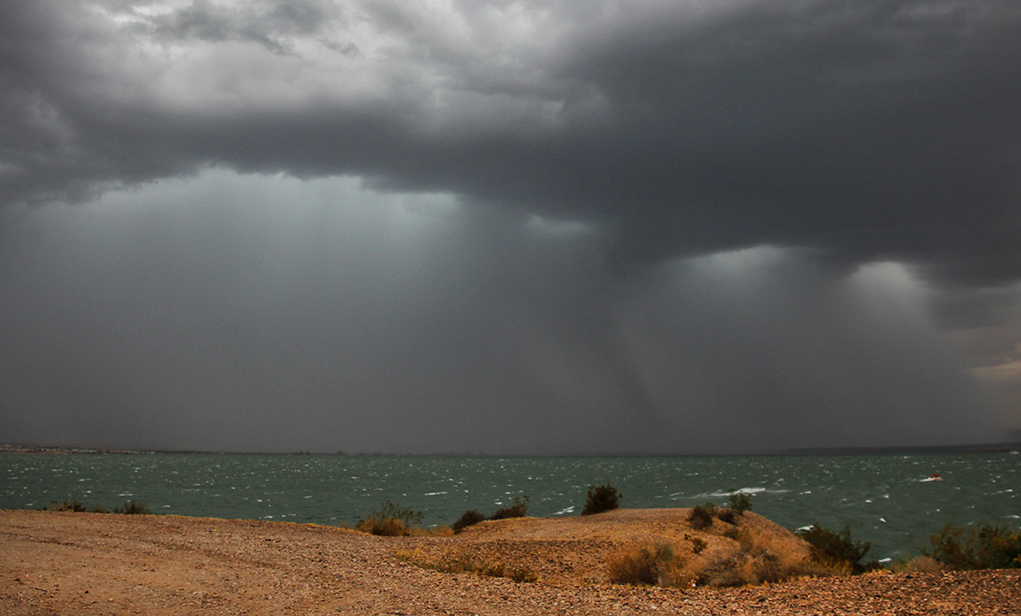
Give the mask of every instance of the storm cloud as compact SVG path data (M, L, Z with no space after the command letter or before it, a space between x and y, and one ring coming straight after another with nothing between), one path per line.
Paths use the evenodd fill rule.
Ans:
M817 446L927 444L1002 440L1021 427L1021 211L1021 9L1013 2L396 2L261 1L247 2L42 2L0 7L0 263L1 427L9 440L135 446L278 450L557 452L729 452Z

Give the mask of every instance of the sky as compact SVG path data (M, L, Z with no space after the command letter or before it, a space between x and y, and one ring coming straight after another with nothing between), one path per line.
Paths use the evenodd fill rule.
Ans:
M1021 69L1021 6L1014 0L537 0L533 1L381 0L36 0L0 6L0 442L99 447L280 452L555 454L674 454L753 453L802 448L940 445L1021 441Z

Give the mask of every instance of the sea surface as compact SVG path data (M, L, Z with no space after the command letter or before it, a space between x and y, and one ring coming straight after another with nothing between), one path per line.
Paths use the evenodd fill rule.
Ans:
M50 502L73 498L87 505L100 503L110 509L132 498L160 514L352 525L388 500L424 513L424 525L450 524L469 508L488 514L520 497L529 496L528 515L542 517L577 515L583 507L588 486L611 483L622 493L622 508L690 507L710 501L725 505L732 490L750 494L753 510L792 530L816 524L835 530L850 525L854 538L873 544L867 558L888 559L914 556L945 523L1005 522L1016 526L1021 520L1021 454L999 453L682 457L452 457L185 454L0 454L0 508L38 509Z

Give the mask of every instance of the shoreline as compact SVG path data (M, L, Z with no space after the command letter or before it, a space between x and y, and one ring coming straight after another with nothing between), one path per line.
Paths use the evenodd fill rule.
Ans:
M340 613L354 616L374 614L600 614L628 616L649 613L786 616L797 614L905 615L910 614L1021 614L1021 570L895 574L886 572L850 577L807 578L771 585L684 590L591 583L536 582L526 583L468 573L440 573L403 561L398 555L463 545L479 550L482 542L506 552L509 546L537 562L565 553L565 532L577 534L572 550L591 550L594 563L613 541L597 534L581 535L561 522L558 529L540 519L526 518L531 535L515 538L504 531L451 537L376 537L345 529L288 522L0 510L0 551L4 556L0 577L0 606L5 614L195 614L204 613L271 614ZM632 532L636 522L621 521L614 531Z
M0 443L0 453L23 454L156 455L294 456L339 457L386 457L441 458L451 457L468 458L592 458L639 457L665 458L676 457L749 457L893 455L987 453L1021 453L1021 441L1006 441L993 443L976 443L949 445L915 445L876 447L828 447L773 450L745 453L663 453L649 454L555 453L538 455L473 452L396 453L374 452L311 452L307 451L283 452L214 451L169 449L132 449Z

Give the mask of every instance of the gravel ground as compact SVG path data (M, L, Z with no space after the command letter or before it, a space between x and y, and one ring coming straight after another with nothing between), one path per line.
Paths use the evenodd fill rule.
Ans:
M865 576L809 579L776 585L727 589L677 590L627 587L596 583L518 583L504 578L439 573L403 562L397 554L443 549L460 542L477 548L491 539L491 550L512 543L516 552L534 551L534 562L559 558L566 541L582 553L588 553L576 543L588 541L597 557L609 544L580 526L563 525L554 537L533 538L545 521L531 521L531 534L467 534L452 538L379 538L337 528L295 524L177 517L19 511L0 511L0 613L12 616L43 614L302 614L480 615L584 614L601 615L672 614L708 616L737 615L912 615L916 614L1021 615L1021 571L909 574L871 574ZM599 559L579 559L573 566L584 569ZM619 522L634 525L638 514Z

